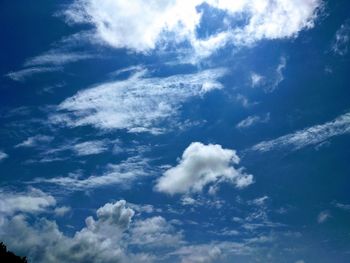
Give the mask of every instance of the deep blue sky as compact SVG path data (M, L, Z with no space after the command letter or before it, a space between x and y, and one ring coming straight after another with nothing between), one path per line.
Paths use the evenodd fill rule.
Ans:
M238 262L345 263L350 261L350 199L349 190L350 122L349 61L350 45L350 3L346 1L305 0L251 1L202 0L176 1L109 0L43 1L4 1L0 2L0 124L0 239L15 253L28 256L30 262Z

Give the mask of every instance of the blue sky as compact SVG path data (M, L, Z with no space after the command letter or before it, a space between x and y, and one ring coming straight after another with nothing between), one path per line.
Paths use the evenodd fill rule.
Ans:
M304 0L238 0L171 0L133 1L113 0L18 1L0 2L1 37L0 68L0 238L14 253L27 256L30 262L179 262L186 263L235 262L284 262L297 263L350 262L350 225L349 165L350 147L349 62L350 21L348 1Z

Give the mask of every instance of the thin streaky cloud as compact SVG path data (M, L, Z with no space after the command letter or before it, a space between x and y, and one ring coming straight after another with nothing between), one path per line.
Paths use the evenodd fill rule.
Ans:
M281 149L288 148L291 150L297 150L306 147L310 145L315 145L323 142L333 137L342 135L350 133L350 113L346 113L329 122L320 125L316 125L275 139L261 142L253 146L251 150L260 152L264 152Z
M31 68L27 68L16 71L10 72L5 75L6 76L11 79L15 81L23 82L24 81L28 78L32 77L34 75L52 72L60 71L63 68L59 67L29 67Z

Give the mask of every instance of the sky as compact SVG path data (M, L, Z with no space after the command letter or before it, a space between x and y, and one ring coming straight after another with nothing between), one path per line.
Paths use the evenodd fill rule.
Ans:
M129 0L54 0L18 1L2 0L0 5L0 239L16 254L27 257L30 263L70 262L75 263L123 263L127 262L182 263L335 263L350 263L350 196L349 192L350 120L350 56L350 2L346 0Z

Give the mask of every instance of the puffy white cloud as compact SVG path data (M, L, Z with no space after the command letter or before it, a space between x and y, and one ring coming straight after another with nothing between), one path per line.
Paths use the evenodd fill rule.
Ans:
M155 187L157 191L163 192L171 194L182 193L201 192L206 185L213 184L217 184L226 181L230 182L238 188L243 188L253 183L253 176L249 174L244 173L242 168L237 169L233 166L239 164L240 160L235 151L228 149L224 149L219 145L215 145L211 144L205 145L199 142L194 142L189 145L184 152L178 165L165 171L162 177L160 177Z
M245 119L239 122L236 126L236 128L242 129L250 127L255 125L259 123L265 123L269 122L270 118L270 114L268 112L266 115L262 116L255 115L251 116L249 116Z
M5 159L8 158L8 154L4 153L6 152L0 151L0 162Z
M134 50L138 52L146 52L155 48L160 45L166 45L172 42L179 42L188 41L201 56L207 56L214 50L223 46L229 42L239 45L250 45L264 39L276 39L294 37L302 30L314 27L314 22L317 16L317 10L322 7L322 0L279 0L275 1L263 0L256 1L248 0L235 1L223 0L190 0L186 1L178 0L154 0L150 1L134 0L126 2L122 0L110 0L101 2L97 0L76 0L65 12L65 17L69 23L87 23L94 26L95 36L104 43L117 48L125 48ZM245 17L247 21L244 25L231 24L225 28L217 28L218 33L214 33L204 40L197 37L197 28L201 26L202 12L198 7L206 2L212 8L212 13L216 9L226 12L226 20L230 21L240 17Z
M57 224L44 218L38 218L33 224L29 224L25 216L19 215L7 218L0 224L0 233L4 241L11 250L19 254L27 255L30 261L41 263L67 262L78 263L100 263L153 262L155 257L151 254L158 252L151 249L156 245L160 249L168 247L173 243L178 246L182 243L180 234L162 217L155 217L143 220L139 219L133 223L132 220L135 215L134 211L127 207L126 201L121 200L113 203L108 203L101 207L96 212L96 217L89 216L85 220L85 227L69 236L60 231ZM149 253L133 253L129 248L130 245L138 247L138 251L146 251L145 247L149 247L152 251Z
M289 146L293 150L297 150L307 146L321 143L332 137L341 135L346 134L350 132L350 113L347 113L338 117L334 120L321 125L317 125L298 131L294 133L290 134L268 141L264 141L257 144L251 148L253 151L266 152L275 149L282 149Z
M63 101L58 107L59 112L51 117L51 121L55 123L62 123L72 127L87 125L91 125L100 129L125 129L131 132L147 132L158 133L164 131L158 125L163 121L167 120L171 117L175 117L182 103L194 96L200 96L214 89L221 89L222 85L217 80L225 74L226 69L214 69L202 71L198 73L159 78L151 78L145 77L145 71L138 72L126 80L112 82L99 85L79 92L74 96Z
M2 190L0 192L0 214L5 215L12 215L18 212L27 213L39 213L47 211L51 208L56 205L56 201L54 197L45 193L38 189L34 188L29 188L27 192L22 192L18 193Z

